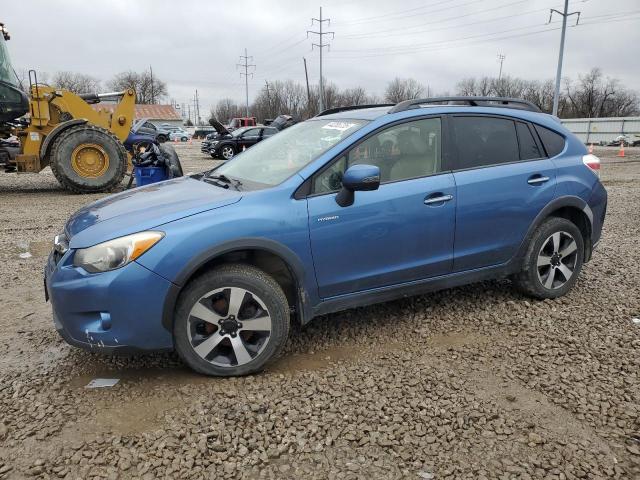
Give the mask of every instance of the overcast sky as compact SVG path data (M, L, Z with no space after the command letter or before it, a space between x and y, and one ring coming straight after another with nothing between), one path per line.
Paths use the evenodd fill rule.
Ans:
M312 27L310 17L319 17L319 6L332 23L324 28L335 33L329 52L325 50L324 72L326 79L343 88L361 85L371 92L382 93L387 82L396 76L415 78L435 92L454 91L457 80L471 76L498 76L498 53L505 55L503 73L529 79L547 79L555 76L562 18L556 15L548 26L549 8L563 9L561 0L325 0L320 3L298 0L227 0L223 1L115 0L22 0L4 3L0 17L13 36L8 46L16 69L34 68L45 73L66 70L81 72L106 80L121 71L153 68L154 74L168 83L169 97L181 103L191 101L197 88L203 112L223 96L244 102L244 82L235 66L246 47L257 67L249 83L250 100L266 81L290 78L304 83L303 55L307 59L311 84L318 81L318 51L306 37L307 29L317 30L317 24ZM580 26L568 28L563 76L576 77L597 65L632 89L640 90L640 63L637 48L640 43L640 0L570 0L569 11L582 11ZM575 16L569 18L569 25L575 24Z

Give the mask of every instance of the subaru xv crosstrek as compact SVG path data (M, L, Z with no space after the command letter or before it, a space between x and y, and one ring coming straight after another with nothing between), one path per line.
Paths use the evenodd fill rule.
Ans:
M46 294L51 300L55 326L67 343L96 352L176 350L187 364L202 374L228 376L256 372L283 350L292 321L303 325L319 315L497 277L509 277L518 289L537 299L551 299L568 293L600 239L608 196L598 178L600 161L556 119L523 100L479 97L452 97L409 101L391 105L332 109L263 141L214 170L108 196L75 212L57 237L45 271Z

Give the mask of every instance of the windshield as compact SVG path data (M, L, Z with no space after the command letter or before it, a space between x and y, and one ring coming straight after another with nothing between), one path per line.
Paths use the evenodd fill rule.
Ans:
M214 174L221 174L234 178L271 186L279 184L320 156L320 155L369 122L362 120L310 120L293 126L257 144L215 170Z
M0 34L0 81L10 84L14 86L18 86L18 81L11 64L7 47L6 43L2 34Z

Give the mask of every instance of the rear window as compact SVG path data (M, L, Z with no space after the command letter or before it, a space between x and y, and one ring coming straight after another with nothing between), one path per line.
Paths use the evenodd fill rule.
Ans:
M459 170L519 161L520 156L514 121L500 118L475 116L471 117L454 117L453 125L459 154Z
M565 140L562 136L555 132L551 130L541 126L535 124L535 128L539 136L546 151L548 157L553 157L561 153L564 148Z
M521 160L535 159L544 157L535 141L529 126L523 123L517 122L516 126L519 144L520 156Z

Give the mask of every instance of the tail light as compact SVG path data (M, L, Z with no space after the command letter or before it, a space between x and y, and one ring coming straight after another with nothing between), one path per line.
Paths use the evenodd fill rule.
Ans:
M596 176L600 177L600 169L601 163L600 159L596 156L592 154L589 154L582 157L583 162Z

